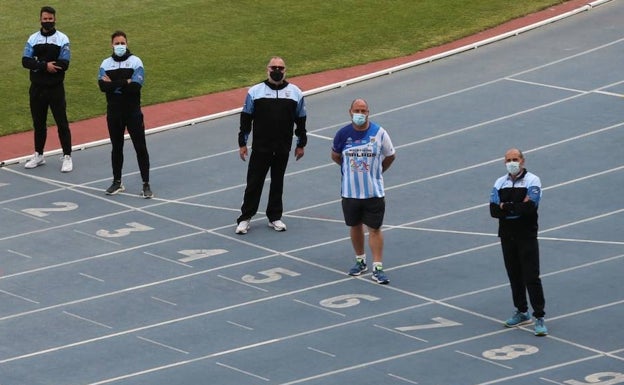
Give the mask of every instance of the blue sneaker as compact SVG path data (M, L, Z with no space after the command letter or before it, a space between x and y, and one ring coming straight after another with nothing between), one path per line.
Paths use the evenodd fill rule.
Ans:
M535 325L534 334L537 336L546 336L548 333L547 328L544 323L544 319L542 318L536 318Z
M352 276L358 276L367 271L367 267L366 263L362 260L357 260L355 265L349 270L348 274Z
M383 271L383 269L376 268L375 270L374 268L371 278L375 281L380 284L388 284L389 280Z
M507 327L512 327L530 324L532 323L531 318L528 312L522 313L524 312L516 311L514 315L512 317L505 321L504 325Z

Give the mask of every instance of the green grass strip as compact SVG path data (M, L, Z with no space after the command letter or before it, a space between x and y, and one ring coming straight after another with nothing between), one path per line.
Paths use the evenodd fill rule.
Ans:
M146 71L146 81L143 92L143 105L154 104L248 86L265 78L265 63L271 56L278 55L286 58L290 77L407 55L479 32L518 17L566 2L562 0L342 0L270 1L234 0L228 1L204 0L81 1L59 0L53 4L57 11L57 28L69 36L72 47L72 60L65 81L70 122L105 114L105 98L96 85L100 62L110 54L110 34L118 28L127 32L129 40L129 48L143 60ZM0 56L0 65L4 70L2 82L2 102L0 106L0 136L32 129L28 100L28 71L21 67L21 57L27 37L39 28L39 4L10 0L3 2L0 22L3 26L2 43L4 54ZM50 115L48 124L55 124Z

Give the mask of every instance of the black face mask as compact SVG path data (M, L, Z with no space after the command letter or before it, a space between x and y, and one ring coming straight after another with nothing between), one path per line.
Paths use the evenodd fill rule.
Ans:
M282 71L278 70L274 70L270 72L270 76L272 80L276 82L280 82L284 77L284 73Z
M55 22L41 22L41 25L44 30L49 31L55 28Z

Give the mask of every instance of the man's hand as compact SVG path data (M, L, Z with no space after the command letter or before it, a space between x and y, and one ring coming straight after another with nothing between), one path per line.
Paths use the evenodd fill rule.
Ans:
M51 61L46 63L46 71L50 73L55 73L62 70L62 67L58 66L57 66L55 61Z
M246 159L248 151L247 146L242 146L244 147L239 147L239 155L242 161L246 161Z
M304 155L304 148L302 147L296 147L294 157L295 155L296 160L297 160L301 159Z
M111 79L107 76L109 75L103 75L101 78L102 81L107 82L111 82Z

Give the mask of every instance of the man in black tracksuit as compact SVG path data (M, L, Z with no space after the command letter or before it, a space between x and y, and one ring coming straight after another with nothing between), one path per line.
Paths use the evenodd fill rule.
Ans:
M297 137L295 157L298 161L304 154L304 148L307 142L306 129L306 112L303 94L299 88L285 80L286 65L281 57L272 57L267 66L268 79L250 88L248 92L240 118L240 130L238 135L239 157L245 162L248 153L247 142L253 128L252 150L247 173L247 183L240 215L237 220L236 234L245 234L249 228L251 218L257 213L264 183L267 173L271 169L271 179L269 197L266 212L270 227L277 231L286 231L286 226L282 221L283 205L282 201L283 183L289 155L292 145L293 129L296 124L294 132Z
M30 77L31 85L29 91L30 107L33 123L35 152L32 158L24 164L26 168L33 168L46 163L43 153L47 137L47 122L48 108L50 109L57 125L59 139L63 152L61 172L72 172L73 166L71 155L72 150L71 135L66 110L66 102L64 86L65 73L68 68L71 56L69 39L65 34L55 29L56 11L50 6L41 7L40 14L41 29L30 36L25 46L22 59L23 67L30 70Z
M490 215L499 220L498 234L500 238L505 266L510 283L513 301L516 311L513 316L505 322L505 326L511 327L529 324L532 322L528 312L528 305L526 296L528 292L535 319L535 335L542 336L547 335L547 329L544 323L544 316L545 300L540 275L539 249L537 237L538 225L538 208L541 198L541 181L536 175L529 172L524 168L524 157L521 151L517 149L509 149L505 155L505 162L508 173L497 179L491 191L490 198Z

